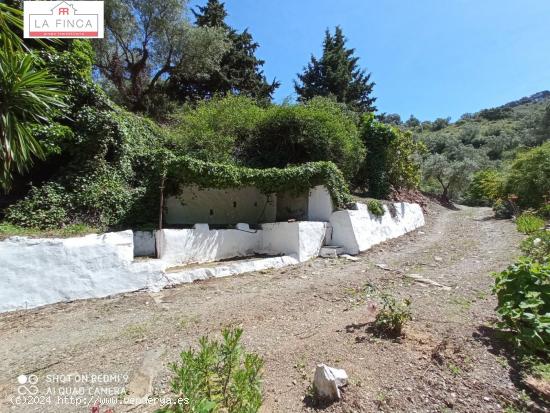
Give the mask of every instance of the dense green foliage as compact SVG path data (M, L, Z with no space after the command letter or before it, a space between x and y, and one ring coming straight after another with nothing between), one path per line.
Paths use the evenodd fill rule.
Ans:
M22 11L0 3L0 189L6 191L11 186L14 173L23 173L32 165L34 158L42 158L44 154L43 148L33 134L33 126L47 121L49 114L63 107L61 84L47 70L39 67L40 61L36 53L30 51L18 34L22 29ZM38 45L45 46L40 41Z
M392 188L416 188L420 181L420 165L416 157L424 151L424 146L414 140L411 133L389 125L376 121L372 114L368 114L363 117L361 124L360 134L367 151L367 154L354 181L358 187L368 190L370 195L379 198L387 197Z
M523 258L500 273L495 274L495 286L494 290L498 299L498 305L497 310L502 318L501 326L510 330L518 347L526 351L544 354L548 355L550 347L550 264L533 261L527 258Z
M256 413L262 405L261 381L263 362L262 358L256 354L246 352L240 342L242 334L242 329L224 329L222 333L223 341L210 340L206 337L199 338L199 350L190 349L181 353L181 361L171 366L174 376L172 383L172 391L183 399L187 399L188 403L176 404L156 412L161 413L177 412L182 413Z
M381 336L391 338L396 338L401 337L403 328L412 318L410 310L411 301L407 299L400 301L389 295L385 294L381 296L382 302L382 307L376 316L374 323L374 328L376 333Z
M163 135L153 123L128 113L113 105L91 79L91 61L92 49L87 41L73 41L68 50L62 52L50 51L43 54L44 65L61 80L68 95L66 99L67 107L46 125L35 130L35 135L46 150L47 156L41 168L32 171L25 179L35 181L46 180L41 187L32 188L25 198L9 207L5 212L7 219L14 224L39 228L50 228L77 223L82 223L100 227L128 223L150 222L157 213L160 158L162 154ZM48 174L43 176L43 170L47 170Z
M183 156L171 160L167 165L169 187L168 192L177 193L180 185L185 184L194 184L204 188L234 188L250 186L255 186L262 192L266 194L282 192L289 192L300 195L316 185L325 185L336 205L342 207L351 201L346 181L338 168L332 162L322 162L308 163L298 166L294 166L281 169L275 168L255 169L220 163L210 163Z
M530 207L537 208L541 206L546 200L550 200L550 140L539 147L520 153L510 166L506 179L505 190L506 194L513 194L518 197L517 202L520 206L526 208Z
M322 57L318 59L312 56L310 62L302 74L298 74L299 82L295 82L295 89L300 101L306 101L316 96L334 96L338 102L347 104L352 109L363 112L373 112L377 109L374 105L376 98L372 97L374 83L370 81L371 74L359 68L358 63L359 58L354 56L354 49L346 48L346 40L340 27L336 27L334 36L327 30L325 34Z
M105 81L112 98L134 111L145 111L160 117L169 107L166 85L171 76L206 75L219 67L222 57L229 47L226 35L221 29L193 27L186 17L187 2L180 0L153 0L149 1L125 0L107 0L105 4L105 38L94 43L96 54L95 64Z
M368 210L371 213L376 216L383 216L385 212L382 204L379 200L373 199L374 200L369 200L367 204Z
M546 230L540 230L535 232L534 232L528 237L522 241L521 248L523 253L530 258L541 263L550 261L550 231Z
M448 197L458 201L463 201L473 204L487 204L490 200L486 194L480 193L479 180L484 180L488 177L477 176L478 182L472 182L473 187L469 187L477 172L487 169L503 172L520 151L540 145L550 138L546 125L549 117L547 106L550 92L541 92L530 97L495 108L481 111L475 114L466 114L459 120L454 123L440 121L419 123L414 120L401 125L415 132L416 138L426 143L430 153L425 156L423 169L425 179L421 185L424 190L445 192Z
M205 6L199 6L197 11L193 11L196 21L196 26L202 28L211 28L220 30L225 34L228 44L227 50L222 57L218 67L213 67L208 73L175 71L170 78L168 90L170 95L174 98L181 101L198 101L202 99L212 98L215 94L224 95L230 93L247 96L259 101L267 102L271 100L271 95L280 84L275 81L268 83L261 68L265 62L257 58L255 54L259 44L254 41L251 34L246 30L240 33L225 23L227 15L224 4L216 0L209 0Z
M505 176L502 173L494 169L486 169L474 173L465 195L465 199L469 204L489 206L494 204L496 200L502 196Z
M518 216L516 220L516 225L519 232L526 234L531 234L539 230L544 227L545 221L533 213L529 212L525 212Z
M319 97L302 104L261 107L249 98L228 96L221 99L215 99L200 103L196 109L190 109L179 115L173 128L174 141L181 151L193 157L208 161L225 162L254 167L282 167L314 161L332 161L342 170L348 179L354 175L359 164L365 155L365 151L359 137L354 118L344 107L329 99Z

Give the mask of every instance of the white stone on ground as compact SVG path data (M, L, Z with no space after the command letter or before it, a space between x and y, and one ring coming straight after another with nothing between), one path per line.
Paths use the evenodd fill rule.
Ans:
M320 399L327 401L335 401L341 399L341 394L339 388L347 384L348 377L345 370L330 367L324 364L318 364L315 372L313 384L317 395Z

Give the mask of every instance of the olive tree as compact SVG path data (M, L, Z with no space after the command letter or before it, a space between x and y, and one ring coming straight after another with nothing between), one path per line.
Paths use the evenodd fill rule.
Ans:
M183 0L106 0L105 5L105 38L95 43L96 55L96 66L99 70L100 75L104 77L116 91L118 100L134 111L146 111L158 93L162 91L163 84L176 69L180 73L204 74L204 76L218 66L228 46L224 31L217 28L204 27L198 28L191 25L187 17L187 2Z

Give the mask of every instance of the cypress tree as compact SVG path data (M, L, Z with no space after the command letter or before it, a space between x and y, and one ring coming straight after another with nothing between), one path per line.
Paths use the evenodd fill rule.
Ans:
M358 57L354 56L355 49L346 48L346 40L341 29L338 25L333 36L327 28L323 45L323 54L319 60L313 55L310 62L298 76L299 82L295 80L295 89L301 101L306 101L315 96L334 96L338 102L341 102L360 112L373 112L377 110L374 104L376 98L371 96L375 83L370 81L371 74L358 66Z

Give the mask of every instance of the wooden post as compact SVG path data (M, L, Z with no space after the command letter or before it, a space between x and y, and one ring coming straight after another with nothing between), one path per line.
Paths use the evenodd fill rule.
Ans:
M159 219L159 230L162 229L163 225L163 217L164 197L164 191L165 175L162 176L162 177L160 189L160 200Z

